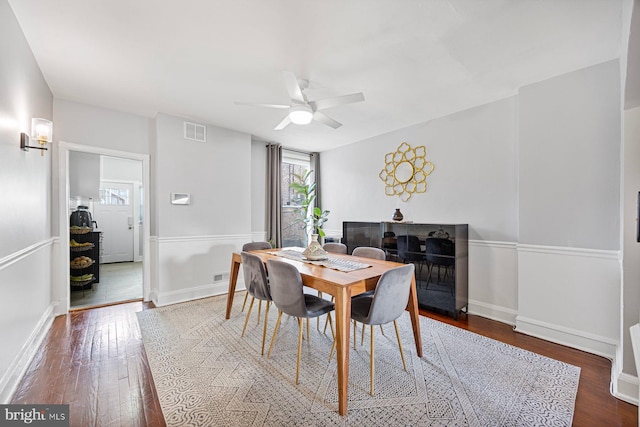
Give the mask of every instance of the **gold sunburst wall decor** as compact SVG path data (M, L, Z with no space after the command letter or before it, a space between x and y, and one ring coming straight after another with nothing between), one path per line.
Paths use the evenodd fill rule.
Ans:
M385 194L388 196L398 196L403 202L407 202L414 193L425 193L427 188L426 178L434 171L434 164L426 160L426 146L418 146L413 148L404 141L396 151L385 155L385 167L379 172L379 177L385 184Z

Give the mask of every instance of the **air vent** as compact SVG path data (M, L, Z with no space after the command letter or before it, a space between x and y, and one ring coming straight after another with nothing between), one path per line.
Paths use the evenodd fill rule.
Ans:
M184 122L184 138L187 139L196 141L201 142L206 142L206 126L188 122Z

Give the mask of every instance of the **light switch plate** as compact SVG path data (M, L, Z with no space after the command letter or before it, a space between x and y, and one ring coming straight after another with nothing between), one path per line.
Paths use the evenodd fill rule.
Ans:
M190 203L190 194L188 193L169 193L171 194L170 198L171 202L171 204L178 205L189 205Z

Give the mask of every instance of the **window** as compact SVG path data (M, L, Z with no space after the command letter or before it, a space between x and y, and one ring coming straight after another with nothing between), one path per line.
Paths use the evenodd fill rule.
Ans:
M307 247L307 236L305 225L302 221L301 204L303 197L291 188L291 183L300 181L300 177L304 176L310 169L310 155L305 153L294 152L283 150L281 170L282 220L282 243L283 247L295 246L302 247Z
M105 205L129 205L129 193L128 189L104 188L100 188L99 192L100 198L100 204Z

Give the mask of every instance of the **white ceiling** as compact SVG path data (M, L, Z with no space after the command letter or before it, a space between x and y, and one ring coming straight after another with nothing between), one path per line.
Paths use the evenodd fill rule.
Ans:
M153 117L157 111L244 132L294 148L323 151L516 94L518 87L619 57L621 48L622 0L270 0L9 0L43 73L55 97ZM282 131L272 131L287 111L235 105L234 101L273 103L290 103L281 74L286 70L310 81L309 100L363 91L366 101L323 110L344 125L336 130L315 122L306 126L291 125Z

